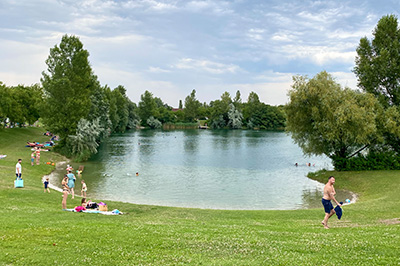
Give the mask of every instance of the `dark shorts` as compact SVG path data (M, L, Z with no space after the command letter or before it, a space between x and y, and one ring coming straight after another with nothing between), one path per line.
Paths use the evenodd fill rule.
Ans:
M325 213L330 213L332 209L333 210L334 209L332 204L330 200L325 200L327 199L322 198L322 204L324 207Z
M19 178L21 178L21 173L17 174L19 173L16 173L16 177Z

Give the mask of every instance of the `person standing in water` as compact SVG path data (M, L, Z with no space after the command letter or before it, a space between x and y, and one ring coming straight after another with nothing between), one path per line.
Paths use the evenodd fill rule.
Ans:
M328 219L333 215L335 214L335 211L332 204L331 200L335 201L336 204L341 207L342 205L337 201L335 197L336 193L333 185L335 184L335 180L334 176L330 176L328 180L328 181L324 187L322 201L322 205L324 206L325 214L324 220L321 222L325 229L329 229L328 223Z

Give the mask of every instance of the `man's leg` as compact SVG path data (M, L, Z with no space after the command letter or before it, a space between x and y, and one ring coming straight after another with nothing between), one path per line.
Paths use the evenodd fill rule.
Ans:
M325 216L323 221L321 222L325 229L329 229L328 222L328 220L331 216L335 214L335 211L333 209L329 212L331 213L325 213Z

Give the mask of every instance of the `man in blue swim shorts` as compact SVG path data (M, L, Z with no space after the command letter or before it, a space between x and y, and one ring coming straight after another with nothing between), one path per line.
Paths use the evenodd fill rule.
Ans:
M328 181L324 187L324 192L322 200L322 205L324 206L325 214L324 220L321 222L325 229L329 229L328 223L328 219L333 215L335 214L335 213L331 200L334 200L335 202L338 206L342 206L335 198L336 193L333 185L335 184L335 178L331 175L328 180Z

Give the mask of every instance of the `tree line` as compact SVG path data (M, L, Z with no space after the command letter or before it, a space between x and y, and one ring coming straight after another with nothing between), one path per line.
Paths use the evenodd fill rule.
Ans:
M323 154L331 158L336 170L365 170L388 169L400 169L400 30L396 15L387 15L380 19L373 33L373 39L362 38L357 48L356 65L353 71L358 79L358 90L352 90L348 88L342 88L328 72L322 71L312 78L301 76L294 77L292 88L289 93L290 101L285 108L287 116L287 129L296 143L301 147L306 154L321 155Z
M41 83L30 86L21 85L13 87L9 87L0 82L0 120L3 126L7 123L15 126L33 123L39 119L49 131L60 136L60 142L57 146L58 151L65 155L74 157L78 160L87 160L91 154L96 153L98 145L112 133L121 132L138 127L160 128L164 125L181 123L197 126L200 119L211 128L247 129L281 129L285 127L286 118L283 106L271 106L261 102L256 92L251 92L246 102L242 102L240 91L232 98L228 92L224 92L220 99L206 103L201 103L196 97L195 89L184 100L184 104L179 100L179 108L173 108L147 90L143 93L138 104L131 101L127 96L125 87L120 85L113 89L106 85L102 86L92 69L89 60L89 52L83 48L83 44L77 36L64 35L59 44L50 49L50 53L46 61L47 70L42 72Z

